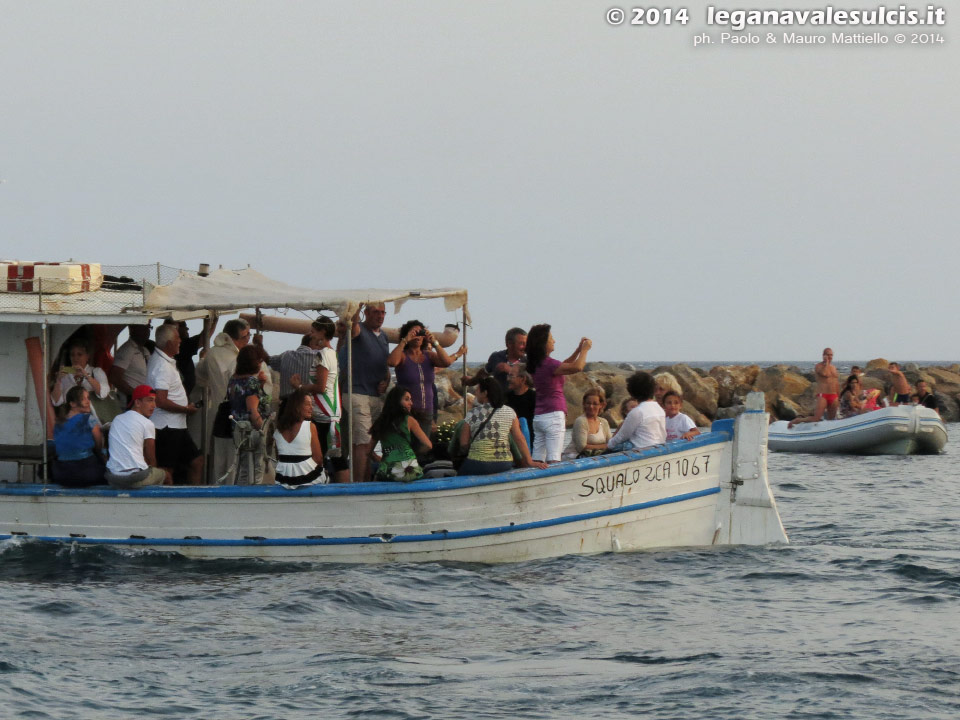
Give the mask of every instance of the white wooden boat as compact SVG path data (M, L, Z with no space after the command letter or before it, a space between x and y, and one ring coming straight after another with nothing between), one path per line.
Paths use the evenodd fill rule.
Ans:
M760 410L742 414L736 421L718 421L712 431L690 441L675 441L664 447L560 463L545 470L519 470L498 475L412 482L314 486L291 491L278 487L154 487L132 492L97 488L74 490L52 485L0 484L0 540L28 539L45 543L70 543L171 551L195 558L262 558L340 562L428 561L507 562L566 555L683 546L775 543L787 541L767 479L765 435L768 417Z
M867 455L884 454L902 455L917 454L935 454L942 450L947 440L946 428L937 412L926 407L905 405L880 409L848 418L799 424L789 429L787 421L779 421L770 425L768 443L772 451L787 452L857 454Z
M767 478L766 437L768 422L762 393L748 398L748 411L735 420L718 421L709 434L655 448L559 463L544 470L517 470L497 475L399 483L367 483L313 486L290 490L277 486L229 487L155 487L126 492L104 487L71 490L53 484L0 482L0 541L102 545L177 553L194 558L263 558L339 562L431 561L506 562L565 555L669 547L788 542ZM210 281L192 276L185 301L168 287L142 304L141 317L208 307L225 310L258 306L236 281L212 276ZM43 412L26 402L16 445L8 443L9 427L0 423L0 448L29 447L31 438L43 440ZM260 288L255 295L264 306L292 306L290 296L310 308L330 307L333 303L297 289L273 288L274 296ZM6 319L0 311L0 331L21 342L40 326L24 327L22 314ZM465 290L432 291L447 301L466 303ZM21 394L29 396L29 374L20 369L27 381ZM226 299L216 292L217 283L227 286Z

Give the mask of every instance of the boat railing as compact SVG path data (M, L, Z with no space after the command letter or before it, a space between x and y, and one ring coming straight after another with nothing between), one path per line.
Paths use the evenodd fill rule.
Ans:
M140 265L100 265L104 280L98 288L81 292L67 291L66 282L60 279L38 277L17 285L7 282L0 291L0 318L4 314L74 315L91 315L132 313L142 309L146 290L153 286L171 283L181 274L181 269L159 263Z

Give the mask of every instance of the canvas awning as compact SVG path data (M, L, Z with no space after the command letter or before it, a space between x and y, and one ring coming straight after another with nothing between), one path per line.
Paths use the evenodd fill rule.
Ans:
M192 273L183 272L173 283L150 287L144 302L144 310L155 312L171 311L176 312L211 310L220 312L254 308L285 308L310 311L331 310L342 318L351 317L362 304L394 302L395 313L410 299L443 298L446 311L453 311L463 308L469 323L466 289L456 288L317 290L298 287L274 280L253 269L235 270L219 269L205 277Z

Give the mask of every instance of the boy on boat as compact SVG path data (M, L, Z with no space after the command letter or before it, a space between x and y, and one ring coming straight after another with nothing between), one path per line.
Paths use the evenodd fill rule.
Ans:
M666 441L670 441L679 439L690 440L701 433L690 417L681 411L683 402L682 396L674 390L668 390L663 397L663 403L665 414Z
M110 432L110 456L106 466L105 480L113 487L119 489L137 489L151 485L172 484L172 474L157 467L156 448L156 428L150 419L156 408L156 391L148 385L139 385L132 390L130 409L113 420Z
M892 376L891 381L893 388L893 404L897 405L902 404L910 404L912 391L910 384L896 362L891 362L888 366L888 370Z

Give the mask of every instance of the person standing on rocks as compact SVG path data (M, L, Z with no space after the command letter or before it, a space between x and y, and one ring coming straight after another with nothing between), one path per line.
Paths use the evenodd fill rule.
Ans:
M789 423L788 428L801 423L819 422L826 414L826 419L832 420L836 418L839 405L839 384L837 368L832 364L833 356L832 348L825 348L822 355L823 361L816 364L814 370L817 384L816 405L813 415L795 419Z

